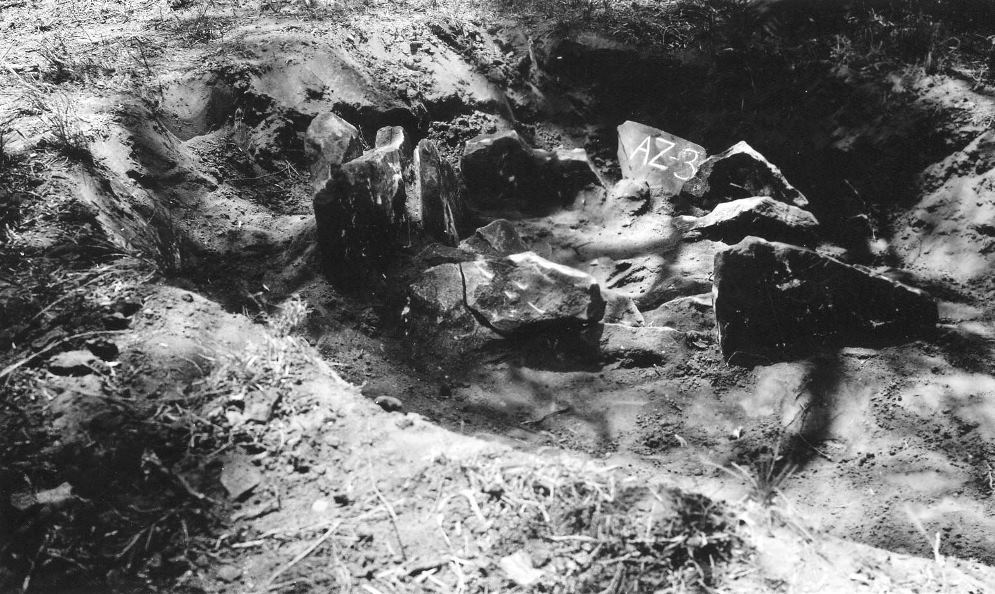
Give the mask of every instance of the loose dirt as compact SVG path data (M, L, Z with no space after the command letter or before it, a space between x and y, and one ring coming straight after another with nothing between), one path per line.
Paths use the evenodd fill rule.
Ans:
M693 34L706 4L691 3L673 42L651 45L634 25L646 16L586 23L591 45L557 45L576 34L493 6L399 4L330 8L274 1L258 11L217 2L89 4L64 12L47 2L5 3L0 28L18 39L1 53L0 123L10 121L3 158L4 235L0 296L3 395L0 405L0 591L529 591L528 570L540 572L538 591L995 592L995 383L990 268L992 168L990 130L995 104L991 81L910 66L869 71L839 63L782 70L781 57L740 65L755 53L726 53ZM514 126L539 148L586 147L606 180L618 179L613 127L629 118L660 126L718 152L742 138L759 147L811 198L834 240L824 249L926 289L940 302L941 323L934 337L911 344L847 347L748 368L723 362L707 315L688 357L654 364L608 361L576 335L549 334L461 350L409 323L406 287L420 273L422 240L409 242L379 276L342 284L323 274L299 135L313 116L331 109L355 125L370 144L378 128L394 124L436 141L455 165L465 140ZM614 228L577 210L514 221L527 245L550 260L588 270L608 287L669 295L707 292L717 242L681 243L679 225ZM94 338L111 340L120 352L74 378L49 372L48 357ZM871 219L874 240L858 249L846 234L856 213ZM387 414L373 400L398 399L403 409ZM523 550L529 562L516 572L506 560Z

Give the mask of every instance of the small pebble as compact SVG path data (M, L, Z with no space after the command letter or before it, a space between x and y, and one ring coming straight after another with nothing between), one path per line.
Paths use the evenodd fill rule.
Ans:
M380 396L373 401L384 410L388 412L397 412L403 410L403 404L401 400L395 397L389 396Z
M312 504L311 508L312 512L320 514L325 513L329 509L330 505L329 501L324 499L318 499Z
M233 582L237 580L241 577L242 573L241 569L233 565L225 565L218 569L217 577L223 581L228 582Z

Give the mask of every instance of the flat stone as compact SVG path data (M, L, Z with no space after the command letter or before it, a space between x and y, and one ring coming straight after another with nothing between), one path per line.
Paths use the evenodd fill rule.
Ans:
M247 495L261 483L263 476L245 453L236 453L227 457L220 475L220 481L232 500L238 500Z
M243 413L246 421L260 423L267 423L272 419L275 407L280 398L279 393L270 389L265 390L259 390L251 392L245 397Z
M446 263L454 263L468 261L475 259L477 254L460 248L437 244L430 244L417 255L416 259L420 266L425 268L437 266Z
M474 234L460 243L460 249L487 257L499 257L529 251L528 247L523 241L514 226L508 220L498 219L476 230Z
M414 151L412 164L413 174L412 186L406 201L408 221L431 237L454 247L469 230L470 214L466 204L463 189L451 165L444 160L436 144L429 139L420 141Z
M411 305L413 309L433 316L437 316L440 323L454 315L461 318L464 294L463 276L457 263L444 263L426 270L418 280L410 286ZM469 267L467 274L471 274L475 269Z
M87 350L75 350L60 353L49 359L48 364L49 371L56 375L67 376L84 376L94 373L96 365L98 365L99 359L91 352Z
M669 327L684 332L708 332L713 330L715 325L711 292L679 298L666 302L655 309L643 313L647 326Z
M672 328L643 326L639 327L617 324L602 324L599 339L600 349L603 357L609 360L619 362L626 366L650 366L683 360L686 355L685 334Z
M500 259L482 260L462 264L466 281L466 303L487 326L505 335L528 333L551 327L589 324L600 320L605 310L605 303L596 280L586 273L548 261L531 252L525 252Z

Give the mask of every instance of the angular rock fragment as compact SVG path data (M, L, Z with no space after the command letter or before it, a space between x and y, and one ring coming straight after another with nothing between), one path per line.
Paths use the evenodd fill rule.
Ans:
M826 345L853 345L869 341L916 339L927 335L937 324L938 312L936 303L925 293L893 280L846 264L804 248L749 237L715 256L714 289L715 312L722 351L727 358L755 355L766 358L788 356L798 351Z
M404 406L401 400L392 396L379 396L374 399L374 403L385 411L388 412L398 412L403 410Z
M479 260L461 265L466 279L466 303L484 325L503 335L523 334L551 327L583 325L599 321L604 314L605 306L597 281L586 273L548 261L529 251L494 260Z
M397 150L406 155L410 155L413 149L410 139L402 126L386 126L378 130L375 137L375 148L380 149Z
M245 397L243 414L246 421L258 423L267 423L272 419L275 407L280 398L279 393L272 389L265 389L251 392Z
M814 215L803 209L766 197L751 197L718 204L710 213L698 219L692 226L686 239L705 238L732 244L752 235L771 241L778 241L800 245L810 245L815 241L819 224Z
M655 365L683 359L686 353L685 334L672 328L643 326L639 327L607 323L602 325L599 340L602 356L611 361L617 361L627 366Z
M486 258L500 257L523 252L529 251L528 247L523 241L514 226L506 220L498 219L479 229L471 236L461 242L459 246L462 250L480 255Z
M711 331L715 324L711 293L702 294L678 298L667 302L654 309L643 314L647 326L668 327L685 332L704 332Z
M552 157L548 155L537 155L513 130L483 135L470 139L465 146L461 167L471 204L479 210L492 211L510 207L532 212L547 210L558 203L557 189L546 178L544 171Z
M589 197L597 196L604 191L602 182L583 149L559 149L552 152L529 147L514 130L479 136L467 142L462 160L462 169L471 205L478 210L491 213L513 211L529 214L542 214L572 203L580 196Z
M466 206L463 190L451 165L444 160L435 143L426 139L419 142L414 152L413 163L413 183L412 190L407 198L406 210L409 222L416 227L422 229L430 236L451 246L455 246L468 229L469 219L469 212Z
M545 574L540 570L534 568L531 558L526 551L521 550L513 554L504 557L499 560L499 565L506 577L520 587L527 588L539 583L543 578Z
M703 147L661 130L632 121L627 121L618 127L618 156L623 178L646 182L652 187L659 188L670 195L676 195L686 183L696 175L701 164L706 159L707 153Z
M641 326L645 324L645 319L639 310L633 297L617 291L607 290L602 290L602 295L606 302L606 309L603 318L603 322L608 323L615 323L632 326Z
M238 500L249 494L253 490L262 482L263 476L245 453L238 452L226 457L220 475L220 481L232 500Z
M315 191L323 187L331 175L331 171L347 162L359 157L363 151L361 136L356 128L332 112L326 112L314 118L307 130L305 138L305 157Z
M586 199L592 200L603 196L604 190L604 183L591 162L585 149L579 148L574 149L558 149L554 151L554 157L551 174L552 178L551 183L556 187L561 199L561 204L570 204L578 195L584 195Z
M808 207L808 201L803 194L790 184L777 166L773 165L762 155L745 142L741 141L720 154L710 157L701 164L696 175L685 184L681 192L682 199L697 207L708 209L719 203L737 199L759 196L768 196L777 201L803 208Z

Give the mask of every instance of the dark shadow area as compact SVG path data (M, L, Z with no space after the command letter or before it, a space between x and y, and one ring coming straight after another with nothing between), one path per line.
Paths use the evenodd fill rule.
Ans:
M951 152L951 126L958 116L914 101L898 82L909 65L929 73L952 73L946 68L957 60L983 67L994 59L984 24L992 19L993 7L981 0L946 2L927 0L782 1L753 3L691 0L666 5L559 15L559 23L537 36L536 65L546 76L537 74L537 84L549 95L576 96L584 111L553 110L543 116L569 125L578 121L597 127L596 156L612 160L616 124L629 118L701 143L714 154L743 139L781 167L786 175L807 197L825 230L859 258L867 236L853 237L855 217L869 216L878 236L889 233L889 212L915 198L919 171Z
M798 414L797 418L792 420L788 427L787 439L782 452L783 459L781 464L789 465L801 470L815 458L824 455L820 452L824 442L830 437L834 418L834 400L842 381L844 374L839 352L825 352L809 359L810 366L803 382L804 390L810 397Z

